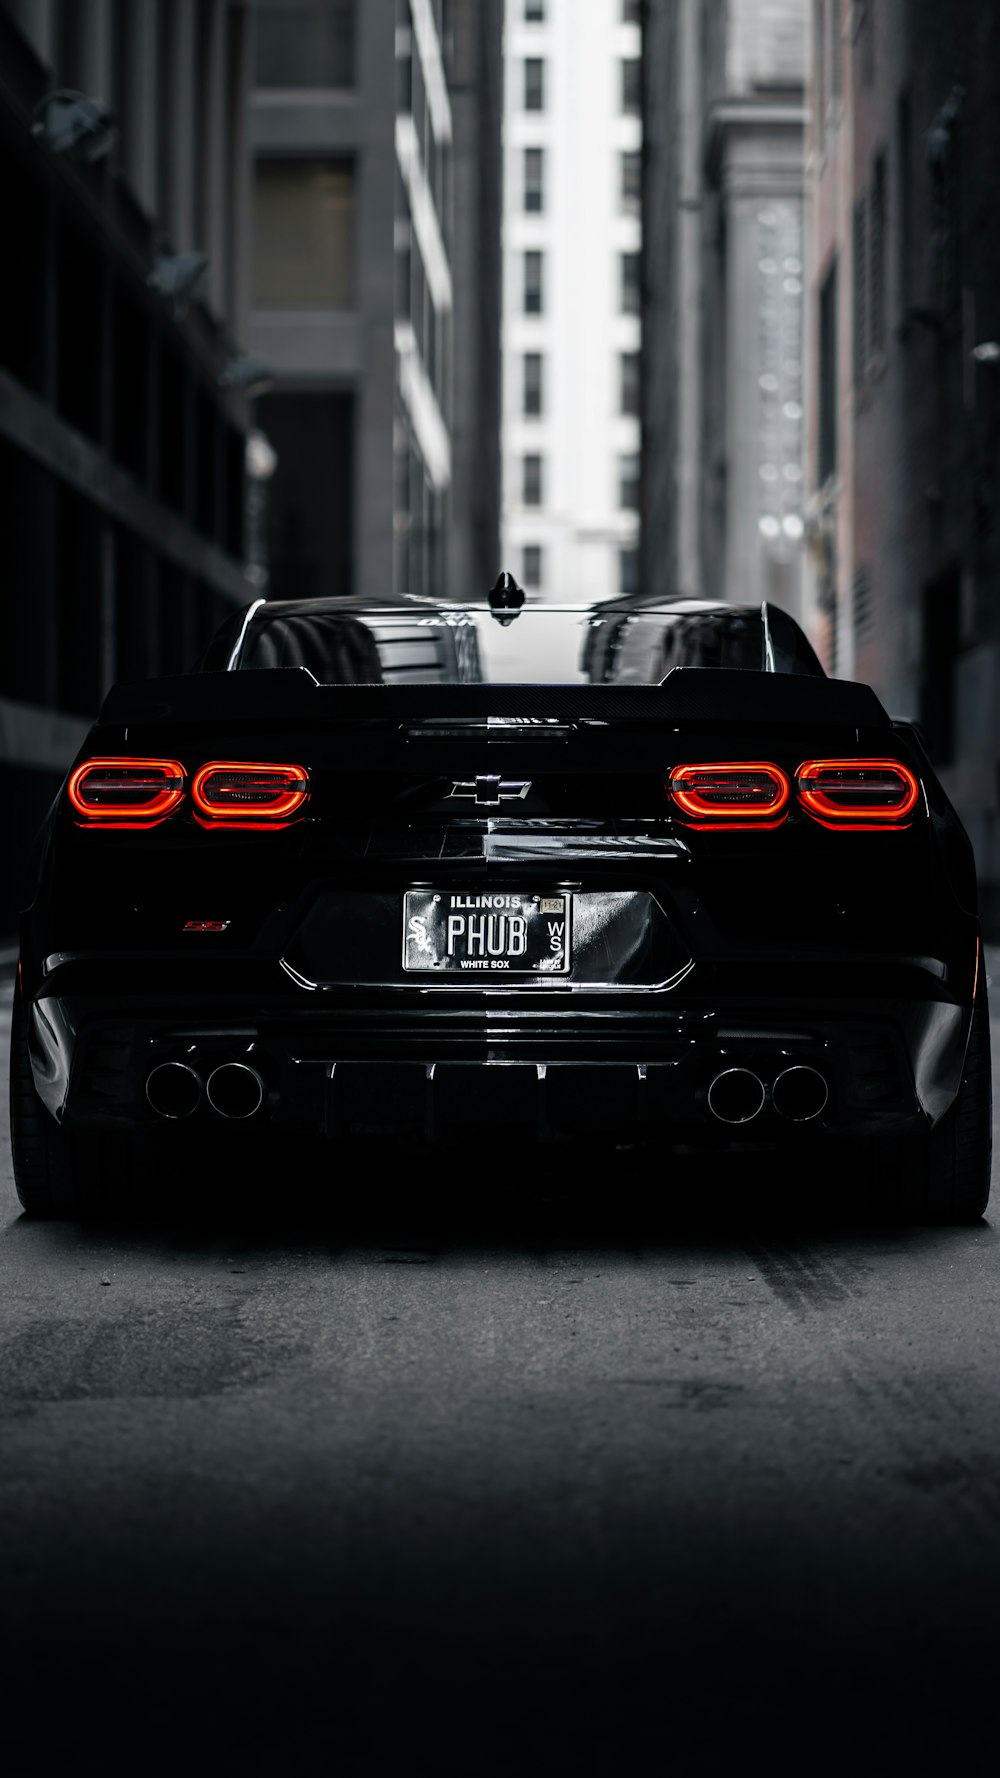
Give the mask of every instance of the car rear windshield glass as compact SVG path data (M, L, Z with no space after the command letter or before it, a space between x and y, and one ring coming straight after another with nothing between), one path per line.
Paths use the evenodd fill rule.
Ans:
M675 666L695 666L820 674L820 665L797 625L785 614L769 606L767 628L759 607L700 608L689 602L682 606L638 609L554 607L527 608L505 622L480 607L363 609L287 603L256 612L240 634L235 631L228 659L211 664L245 670L303 667L322 683L659 683Z

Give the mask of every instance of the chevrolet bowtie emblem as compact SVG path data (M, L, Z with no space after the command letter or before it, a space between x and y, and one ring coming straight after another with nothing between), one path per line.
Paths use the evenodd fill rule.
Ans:
M473 781L454 782L450 793L451 797L472 799L478 806L498 806L503 800L524 799L531 788L531 781L504 780L498 775L480 775Z

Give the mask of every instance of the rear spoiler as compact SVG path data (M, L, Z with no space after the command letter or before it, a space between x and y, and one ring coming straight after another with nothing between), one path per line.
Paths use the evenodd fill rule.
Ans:
M818 677L726 669L682 667L674 669L659 686L511 684L320 685L305 668L206 673L114 686L105 700L99 720L101 726L244 722L282 722L336 725L373 721L397 727L420 719L505 718L620 724L790 725L888 729L891 721L874 692L864 684Z

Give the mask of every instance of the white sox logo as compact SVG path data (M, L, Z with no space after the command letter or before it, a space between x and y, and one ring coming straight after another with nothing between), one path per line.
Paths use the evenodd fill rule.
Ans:
M421 954L432 953L433 945L428 933L426 918L422 916L413 916L409 919L408 926L412 941Z

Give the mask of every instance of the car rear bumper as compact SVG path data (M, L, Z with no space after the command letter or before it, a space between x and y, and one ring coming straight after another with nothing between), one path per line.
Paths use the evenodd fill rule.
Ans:
M527 1139L560 1140L602 1132L625 1139L660 1130L708 1143L741 1138L780 1143L807 1133L850 1138L918 1128L937 1121L949 1108L961 1083L970 1011L945 999L778 996L686 997L684 1003L519 1005L501 995L497 1004L329 1004L317 996L98 993L73 990L36 996L30 1018L32 1062L38 1092L54 1116L73 1129L159 1124L146 1092L153 1068L174 1060L192 1069L200 1088L190 1122L225 1125L204 1089L216 1068L234 1060L254 1069L263 1083L259 1121L336 1138L375 1132L433 1141L457 1140L475 1129L500 1129ZM732 1068L744 1069L762 1083L761 1110L736 1126L719 1121L708 1100L713 1081ZM828 1091L821 1113L804 1123L782 1115L775 1103L774 1083L793 1066L820 1073Z

